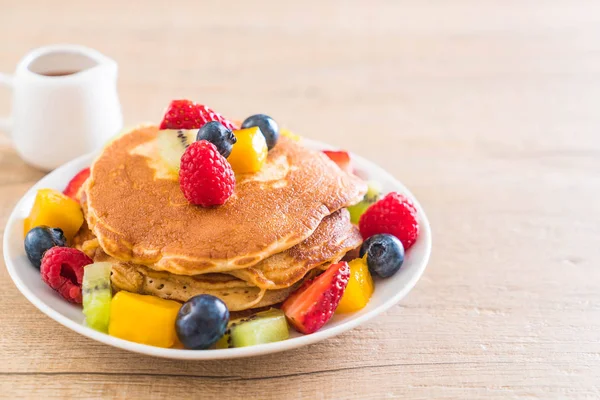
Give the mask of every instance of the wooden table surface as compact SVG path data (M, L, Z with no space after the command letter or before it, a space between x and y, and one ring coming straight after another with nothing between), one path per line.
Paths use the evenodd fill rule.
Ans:
M229 361L187 362L153 359L104 346L70 331L41 314L16 290L4 268L0 268L3 289L0 293L0 397L61 398L286 398L544 399L600 398L600 202L600 3L593 1L558 0L302 1L241 1L222 4L197 1L167 5L157 1L60 1L0 0L0 70L9 72L31 47L58 42L75 42L95 47L120 63L120 93L127 123L157 121L170 98L189 97L210 105L227 115L242 116L265 111L303 135L347 148L379 163L412 189L429 214L434 234L433 256L424 277L401 303L366 325L317 345L270 356ZM0 140L0 221L2 228L17 199L44 174L23 164L6 138ZM9 109L9 94L0 92L0 115Z

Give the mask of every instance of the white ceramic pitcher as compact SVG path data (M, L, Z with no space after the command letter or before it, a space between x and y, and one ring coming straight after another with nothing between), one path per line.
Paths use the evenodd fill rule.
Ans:
M11 118L0 119L0 130L10 133L16 149L19 154L27 163L45 170L53 169L76 157L100 148L109 139L118 133L122 127L122 114L116 86L117 82L118 67L115 61L92 49L76 45L53 45L33 50L20 61L13 75L0 74L0 83L13 89Z

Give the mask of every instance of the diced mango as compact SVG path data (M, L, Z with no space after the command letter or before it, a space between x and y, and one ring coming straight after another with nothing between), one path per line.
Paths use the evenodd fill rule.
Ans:
M181 304L175 301L162 299L154 296L144 295L121 291L112 298L108 333L112 336L138 343L167 348L175 346L179 344L175 328L175 322Z
M171 348L178 349L185 349L185 347L177 337L176 336L176 341L171 347Z
M62 229L65 236L70 241L80 228L84 220L82 211L80 206L77 202L65 195L53 189L41 189L37 192L34 204L29 215L24 221L24 236L31 229L38 226L45 225L54 228L58 228Z
M349 281L336 311L338 313L347 313L359 311L367 305L374 291L374 283L367 266L366 257L362 259L356 259L349 262L350 270L350 276Z
M258 127L253 127L234 131L237 141L233 146L232 151L228 159L235 173L237 174L258 172L265 164L268 152L266 141L262 133Z
M285 129L280 129L280 135L288 138L297 142L298 142L301 140L301 136L295 134L289 130Z

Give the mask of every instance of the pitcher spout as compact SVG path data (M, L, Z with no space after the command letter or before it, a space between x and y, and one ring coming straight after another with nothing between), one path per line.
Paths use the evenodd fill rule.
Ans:
M21 67L25 71L42 76L65 76L75 74L94 74L99 76L116 77L117 71L117 63L112 59L106 56L98 51L81 45L64 44L46 46L36 50L23 60Z

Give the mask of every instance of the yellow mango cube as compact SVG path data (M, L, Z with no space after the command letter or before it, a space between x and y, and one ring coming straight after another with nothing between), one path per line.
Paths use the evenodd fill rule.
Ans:
M41 189L37 192L34 204L29 215L24 221L24 236L32 228L43 225L53 228L61 228L67 240L71 240L80 228L84 220L83 214L79 203L58 191L51 189Z
M338 313L349 313L359 311L367 305L374 291L374 283L369 271L365 256L363 259L356 259L349 262L350 272L350 277L346 288L336 311Z
M233 132L236 137L237 141L233 146L231 154L228 158L233 170L236 174L251 173L257 172L262 168L266 161L268 152L267 144L263 134L257 126L245 129L237 130Z
M179 343L175 328L175 322L181 304L175 301L162 299L154 296L144 295L121 291L113 297L111 304L110 318L108 331L109 335L130 341L165 348L173 347Z

